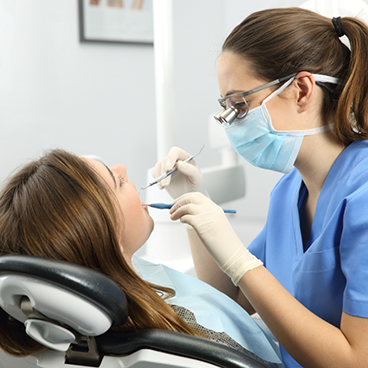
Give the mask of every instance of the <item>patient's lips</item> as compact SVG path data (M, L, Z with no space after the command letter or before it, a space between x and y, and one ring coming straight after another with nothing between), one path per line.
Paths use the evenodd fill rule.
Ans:
M148 206L146 204L142 203L141 204L143 209L147 211L148 213Z

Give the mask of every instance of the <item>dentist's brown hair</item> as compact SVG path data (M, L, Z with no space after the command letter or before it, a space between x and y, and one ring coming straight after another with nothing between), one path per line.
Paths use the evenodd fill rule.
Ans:
M256 77L267 81L271 81L297 72L306 71L316 74L322 74L339 78L342 82L337 86L325 83L330 88L335 90L332 94L323 88L324 97L322 114L324 118L330 120L335 123L334 130L337 137L345 146L357 139L368 139L368 28L362 21L351 17L341 17L341 29L350 42L351 51L340 40L331 19L305 9L297 8L281 8L277 9L268 9L251 14L232 31L223 44L222 52L232 52L244 58L251 66L250 72Z

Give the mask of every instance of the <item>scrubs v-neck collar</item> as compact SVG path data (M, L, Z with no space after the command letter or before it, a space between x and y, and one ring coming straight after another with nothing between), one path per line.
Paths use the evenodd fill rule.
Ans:
M294 194L294 201L297 205L293 208L293 224L295 237L296 251L299 257L300 257L312 247L315 240L322 232L325 219L325 210L328 206L332 192L336 190L339 180L350 167L353 163L348 161L352 160L348 154L349 151L355 147L359 142L355 141L341 152L332 165L327 175L318 199L314 216L311 227L310 235L305 245L303 243L300 222L300 209L304 202L308 194L305 184L300 177L300 185L296 187Z

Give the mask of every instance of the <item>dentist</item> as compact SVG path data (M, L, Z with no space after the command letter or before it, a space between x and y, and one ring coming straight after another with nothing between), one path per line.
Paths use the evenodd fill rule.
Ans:
M208 198L201 174L194 161L187 163L181 162L190 155L176 146L151 171L155 178L177 165L178 172L160 183L174 199L170 217L189 225L188 234L198 277L232 297L251 314L257 311L279 342L283 361L286 367L329 367L359 368L368 366L368 74L368 28L359 20L347 17L330 19L300 8L267 9L253 14L234 29L225 41L218 63L218 79L221 96L219 101L224 110L215 117L222 124L233 147L240 155L255 166L285 173L271 194L267 224L247 249L237 236L220 208ZM350 41L350 50L339 40L344 34Z

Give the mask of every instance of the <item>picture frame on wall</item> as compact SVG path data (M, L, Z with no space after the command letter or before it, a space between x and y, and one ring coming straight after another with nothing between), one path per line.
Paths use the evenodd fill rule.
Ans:
M152 0L78 0L79 12L79 30L80 42L96 42L119 43L127 43L153 45L153 8Z

